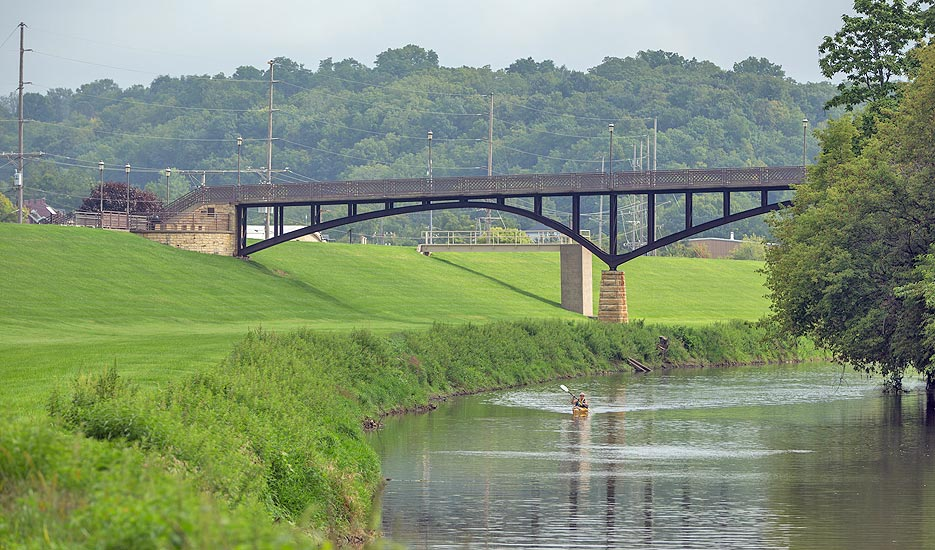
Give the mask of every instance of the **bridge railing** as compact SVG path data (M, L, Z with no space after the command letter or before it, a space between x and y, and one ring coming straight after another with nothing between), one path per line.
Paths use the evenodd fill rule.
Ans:
M356 200L361 199L413 201L456 196L468 197L497 195L518 196L525 194L561 194L581 192L620 191L649 191L661 187L668 191L690 190L696 187L712 188L755 187L763 185L790 185L804 181L804 166L786 167L768 167L617 172L611 175L598 173L536 174L522 174L499 176L485 176L314 182L286 184L201 187L171 203L165 210L169 213L186 211L199 204L216 203L274 203L325 200Z

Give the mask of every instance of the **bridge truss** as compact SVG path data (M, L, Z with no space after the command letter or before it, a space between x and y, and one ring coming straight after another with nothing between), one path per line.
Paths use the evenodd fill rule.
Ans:
M488 209L511 213L534 220L565 235L589 250L613 270L624 262L680 240L713 228L778 209L790 201L773 199L770 193L789 190L804 180L804 166L729 169L623 172L612 174L529 174L485 177L462 177L302 183L288 184L203 187L177 200L167 208L167 214L184 211L200 204L234 204L236 209L237 255L245 256L302 236L349 224L391 216L446 209ZM630 250L619 250L619 229L623 221L618 207L621 197L635 194L645 201L645 242ZM603 196L609 206L607 248L601 247L582 232L582 198ZM657 197L671 194L683 195L684 229L660 237L656 235ZM249 210L255 208L272 209L271 238L250 244L247 240L247 218ZM724 207L719 217L695 225L693 217L693 197L703 193L720 193ZM292 231L284 231L286 207L308 208L308 226ZM550 198L570 201L570 222L543 209L543 200ZM755 207L737 211L731 209L731 194L759 193L759 201ZM346 214L327 220L322 219L323 207L330 208L337 205L346 208Z

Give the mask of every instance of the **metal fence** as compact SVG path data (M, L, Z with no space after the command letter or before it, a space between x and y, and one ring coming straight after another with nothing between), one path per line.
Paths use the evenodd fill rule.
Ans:
M568 244L574 243L571 238L557 231L551 230L517 230L501 232L463 231L448 231L435 230L422 232L422 242L427 244L448 245L475 245L479 244L508 245L520 244L543 245ZM586 238L590 238L590 230L583 230L579 233Z
M150 217L145 215L137 215L131 214L129 218L129 225L126 212L113 212L109 211L99 212L90 212L76 211L74 214L74 222L76 226L95 227L109 229L128 230L132 231L145 230L149 224Z

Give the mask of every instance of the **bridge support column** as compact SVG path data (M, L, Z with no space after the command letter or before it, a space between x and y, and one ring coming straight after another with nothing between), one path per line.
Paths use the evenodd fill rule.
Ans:
M601 272L601 283L599 297L599 307L598 318L600 321L612 323L628 323L628 314L626 300L626 293L624 272L606 270Z
M591 252L579 244L568 244L559 246L560 253L561 275L561 306L565 309L588 317L593 316L592 260Z

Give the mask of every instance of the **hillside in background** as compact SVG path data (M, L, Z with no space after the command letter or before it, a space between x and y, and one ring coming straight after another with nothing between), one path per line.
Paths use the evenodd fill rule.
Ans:
M747 58L728 69L665 51L643 51L631 57L609 57L585 72L570 70L547 60L520 59L504 69L439 66L436 52L412 45L379 53L372 68L353 59L320 61L314 70L287 58L277 58L274 71L273 164L273 182L425 177L428 161L427 131L432 131L433 176L486 175L490 98L493 94L493 170L495 174L610 171L609 123L615 124L613 171L649 169L655 160L659 169L793 165L802 164L803 116L816 126L828 117L822 106L836 91L830 83L799 83L785 77L783 69L765 59ZM53 89L25 94L26 150L47 153L26 168L26 198L44 197L54 206L73 210L99 181L98 162L104 161L107 181L125 181L124 164L131 164L130 182L165 197L164 168L172 167L170 197L180 196L202 177L181 175L178 170L228 170L205 176L206 184L235 184L238 161L237 137L242 135L241 162L244 183L259 182L267 162L267 117L269 69L241 66L230 75L160 76L149 85L122 89L109 79L92 82L75 89ZM355 227L355 234L389 233L396 242L412 242L427 225L427 214L420 214ZM16 149L16 104L12 96L0 105L0 149ZM746 220L712 232L719 236L767 233L761 220ZM443 217L434 227L453 230L476 228L479 212ZM698 217L720 206L699 195L694 206ZM11 182L12 166L0 169L2 181ZM596 234L597 215L582 224ZM660 211L660 224L681 213ZM817 153L817 143L808 136L808 155ZM507 219L505 224L527 226L527 221ZM658 151L649 152L655 137Z
M435 323L457 324L505 319L581 318L560 308L559 263L558 253L419 255L413 248L304 243L287 243L257 254L250 261L200 254L167 247L129 234L84 228L0 224L0 276L7 299L0 302L0 353L5 384L0 390L0 400L28 411L41 404L49 387L78 373L93 371L116 363L121 372L143 382L162 381L218 362L251 327L276 330L302 327L341 331L359 327L384 333L428 327ZM649 322L676 322L691 325L731 319L756 320L768 311L758 262L647 257L625 264L631 317Z

